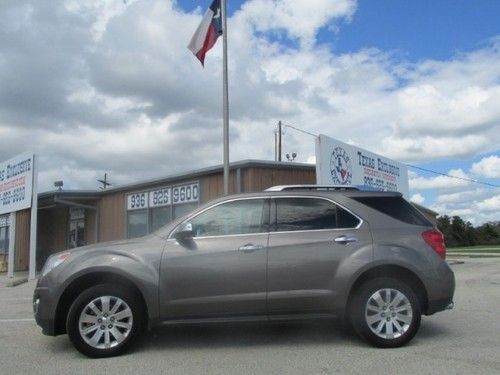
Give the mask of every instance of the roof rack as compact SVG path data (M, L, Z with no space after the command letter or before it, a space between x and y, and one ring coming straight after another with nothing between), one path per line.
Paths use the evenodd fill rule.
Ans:
M349 191L347 190L359 191L359 189L355 187L350 186L336 185L277 185L279 186L274 186L267 189L264 191L276 191L274 192L283 191L295 191L300 190L313 191Z

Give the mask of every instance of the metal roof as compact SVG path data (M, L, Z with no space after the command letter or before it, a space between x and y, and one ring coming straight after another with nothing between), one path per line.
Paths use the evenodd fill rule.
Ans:
M85 198L91 196L97 197L101 195L105 194L134 189L139 189L143 187L151 185L176 183L176 181L194 179L206 175L223 172L223 164L207 167L157 178L139 181L112 187L102 190L56 190L39 193L38 198L44 198L54 196L70 196L76 198ZM294 162L281 162L261 160L249 159L230 163L230 170L235 170L241 168L250 168L254 167L267 168L294 169L315 170L315 165L311 164Z
M138 189L150 185L154 185L164 183L166 184L173 183L180 180L186 180L198 178L205 175L216 173L223 173L223 165L222 164L203 168L186 172L178 173L163 177L131 183L110 188L101 191L103 194L120 191L134 189ZM315 165L313 164L290 162L280 162L249 159L230 163L230 170L235 170L241 168L250 168L254 167L269 168L296 169L315 170Z

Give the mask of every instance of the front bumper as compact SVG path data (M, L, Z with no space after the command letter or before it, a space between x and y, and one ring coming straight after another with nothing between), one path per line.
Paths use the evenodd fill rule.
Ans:
M51 336L55 336L55 315L53 309L52 297L48 287L38 286L35 289L33 297L33 309L34 317L36 322L42 329L43 334Z

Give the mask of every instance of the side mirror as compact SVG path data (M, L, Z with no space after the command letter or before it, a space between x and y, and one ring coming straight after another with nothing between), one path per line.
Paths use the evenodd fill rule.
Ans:
M193 230L192 225L191 223L183 223L177 230L174 234L174 238L178 241L183 241L188 240L193 238L195 234Z

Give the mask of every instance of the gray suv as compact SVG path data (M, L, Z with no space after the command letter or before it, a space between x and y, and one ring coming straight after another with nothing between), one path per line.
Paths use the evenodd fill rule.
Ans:
M211 202L182 218L145 237L123 241L98 244L56 254L47 260L34 293L34 316L46 335L68 334L75 347L87 356L102 357L120 354L133 343L144 329L163 323L255 321L269 321L318 318L342 318L350 322L358 334L377 347L396 347L406 344L417 332L422 314L430 315L452 306L455 285L453 273L444 259L446 251L441 233L411 204L398 193L363 192L352 189L281 187L258 193L228 196Z

